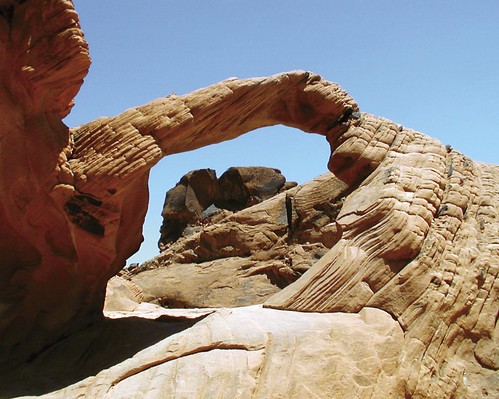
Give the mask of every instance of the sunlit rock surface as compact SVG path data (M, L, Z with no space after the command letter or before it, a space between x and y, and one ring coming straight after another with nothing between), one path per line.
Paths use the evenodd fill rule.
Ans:
M138 285L144 294L144 300L153 301L167 307L225 307L244 306L263 303L273 295L296 280L316 262L324 256L341 237L341 229L334 219L341 208L342 201L347 185L339 180L330 172L301 186L285 185L283 177L280 190L266 200L248 204L243 209L231 211L221 209L209 216L190 217L192 222L185 225L180 237L168 244L161 244L163 251L159 256L130 271L132 275L129 280ZM168 197L177 193L178 185L167 193L168 212L168 222L182 218L185 213L185 206L179 207L177 213L173 213L170 203L176 200ZM231 188L218 190L219 195L227 197ZM166 230L169 224L164 223L162 237L170 236ZM267 184L263 181L254 185L254 191ZM174 224L172 228L176 232L178 224ZM206 202L207 208L213 205Z
M169 311L164 309L149 309L131 314L114 312L107 313L111 317L123 317L102 322L58 343L42 354L24 370L24 374L11 373L10 385L31 382L18 392L37 394L46 391L54 391L40 397L73 398L84 397L137 398L244 398L371 397L375 395L398 398L404 386L397 372L404 333L398 324L387 313L367 307L357 314L326 314L279 311L254 306L234 309ZM60 364L53 361L64 352L64 369L61 374ZM67 370L77 370L78 381L70 380L75 375Z
M353 99L337 85L309 72L296 71L263 78L228 80L184 96L171 96L69 130L61 121L68 112L91 62L72 2L65 0L6 0L0 4L0 397L43 396L54 398L83 397L197 397L424 398L489 398L499 396L498 353L499 167L478 163L425 135L390 121L361 112ZM234 138L254 129L279 123L325 136L331 146L330 175L322 176L305 186L293 188L253 206L231 214L167 247L160 262L191 267L182 277L182 284L200 272L199 265L206 262L210 274L222 261L237 274L243 269L249 272L254 301L261 282L275 291L260 296L264 305L216 309L166 309L148 301L170 306L181 299L182 306L197 306L176 293L169 297L148 293L126 272L109 283L107 319L102 314L108 281L119 272L141 242L141 229L147 205L147 172L161 157ZM306 244L325 251L306 265L294 268ZM239 292L231 286L218 299L209 285L204 291L211 304L226 296L238 307ZM252 264L232 263L228 258L239 258ZM284 257L281 245L287 246L291 262ZM319 202L330 208L313 206Z
M148 203L148 172L164 156L231 139L257 128L281 123L318 134L339 134L347 128L348 115L358 109L354 100L335 83L331 83L312 73L300 71L244 80L234 78L183 96L172 95L126 111L114 117L102 118L69 130L61 121L68 112L90 64L88 52L72 2L66 0L28 1L12 1L0 2L0 68L1 72L0 107L0 197L0 257L2 261L0 284L0 369L28 359L61 337L101 319L107 281L121 270L130 256L137 251L142 240L142 227Z

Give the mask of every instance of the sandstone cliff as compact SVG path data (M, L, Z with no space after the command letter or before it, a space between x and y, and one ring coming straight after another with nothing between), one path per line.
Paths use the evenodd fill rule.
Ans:
M499 396L498 349L499 240L498 235L499 167L478 163L425 135L382 118L360 112L357 103L337 85L311 73L300 71L247 80L231 79L184 96L173 95L70 130L63 122L91 62L72 2L65 0L9 0L0 2L0 260L0 398L28 395L52 397L217 397L235 398L304 397L483 398ZM126 274L109 283L107 319L102 313L108 280L119 272L141 243L141 228L147 205L147 171L164 156L227 140L257 128L281 123L325 136L331 148L329 167L332 173L301 187L296 187L224 217L165 248L161 261L183 279L214 271L223 257L238 279L245 277L262 304L230 309L167 309L147 301L156 296L160 304L174 306L181 296L147 293ZM203 306L217 306L225 296L238 306L238 289L211 286L203 293L230 292L204 300ZM274 290L260 295L263 283ZM181 262L192 267L184 277ZM185 300L181 306L198 306ZM198 270L205 261L210 267Z
M2 315L0 326L0 364L16 359L20 361L28 358L52 341L101 317L107 281L123 267L127 258L137 250L142 240L141 229L147 206L147 188L148 172L163 156L230 139L259 127L282 123L310 132L337 134L346 128L347 115L358 108L353 99L338 86L308 72L292 72L271 77L242 80L231 79L184 96L173 95L127 111L115 117L103 118L71 130L60 121L68 111L90 63L86 45L78 25L78 19L71 2L61 0L37 1L2 1L1 11L2 73L2 167L0 220L2 237L1 250L3 264L0 293Z

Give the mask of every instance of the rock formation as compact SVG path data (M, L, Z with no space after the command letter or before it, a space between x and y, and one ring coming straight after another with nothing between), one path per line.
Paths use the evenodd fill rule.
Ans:
M162 213L163 219L159 244L160 250L164 250L169 243L174 242L181 236L188 225L195 225L214 213L223 209L232 210L242 209L271 197L285 186L285 178L279 170L265 167L233 167L228 170L218 179L214 170L206 169L192 171L182 177L178 184L167 192ZM286 187L291 187L294 183L288 183Z
M276 194L263 202L247 203L245 208L235 211L222 210L201 219L202 211L191 195L189 201L191 208L199 210L190 216L190 222L183 225L183 234L172 242L160 244L163 250L159 256L132 270L130 280L137 284L145 295L144 300L170 307L229 307L261 304L272 295L296 280L331 249L341 236L341 227L334 221L341 207L342 198L348 186L330 173L320 176L304 185L296 187L272 169L258 168L244 169L254 173L252 188L254 193L269 187L268 179L262 178L279 176L280 184L268 193ZM163 237L172 235L167 231L170 225L175 233L178 225L170 222L184 219L186 198L179 202L178 191L185 192L183 183L198 175L196 181L206 181L198 176L215 176L214 172L202 171L192 171L182 178L179 184L167 193L164 210ZM239 198L241 190L233 190L233 184L224 183L217 192L218 198L227 197L235 193ZM197 185L188 184L189 190L196 191ZM205 208L211 206L205 195ZM242 168L230 168L231 174ZM227 179L225 172L219 180Z
M8 0L0 2L0 262L0 397L46 394L50 397L267 397L482 398L499 396L498 272L499 262L498 219L499 167L478 163L427 136L384 119L360 112L357 103L339 86L309 72L291 72L264 78L230 79L184 96L174 95L71 129L62 124L91 62L72 2L65 0ZM147 172L161 157L231 139L259 127L282 124L325 136L331 147L329 167L334 177L321 177L318 184L293 189L240 211L168 247L170 263L218 261L212 256L271 259L275 249L277 266L250 264L254 277L283 278L263 305L217 310L173 310L142 302L148 297L131 277L119 277L110 286L108 319L102 315L107 283L139 247L147 200ZM328 249L300 278L293 282L306 268L279 265L279 245L303 245L308 242ZM318 196L327 207L313 208ZM176 305L172 299L165 298L165 305ZM235 230L245 224L244 235Z
M163 156L230 139L259 127L282 123L310 132L337 134L346 129L347 115L358 109L354 100L338 86L308 72L295 72L264 78L242 80L231 79L184 96L170 96L127 111L115 117L102 118L71 130L60 121L68 111L90 63L86 45L71 2L59 0L40 2L29 0L2 2L0 27L3 77L2 96L1 186L2 204L0 211L2 242L0 251L3 264L0 292L1 321L0 326L0 363L28 358L52 341L101 317L107 281L123 267L127 258L137 250L142 240L141 229L148 202L147 190L148 172Z

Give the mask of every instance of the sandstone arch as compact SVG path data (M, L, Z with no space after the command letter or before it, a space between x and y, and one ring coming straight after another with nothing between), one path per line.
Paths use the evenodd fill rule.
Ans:
M172 96L70 129L62 123L91 63L72 3L64 0L22 1L9 0L0 4L0 69L2 76L0 95L0 235L0 344L2 369L29 358L60 337L100 319L107 280L116 274L141 243L141 227L147 204L147 179L150 168L164 156L233 138L259 127L281 124L324 135L331 145L330 169L350 187L337 220L343 231L342 238L304 277L269 300L266 307L313 312L358 312L371 306L390 314L400 325L404 336L396 377L407 397L425 397L429 392L442 398L472 393L479 386L493 386L497 379L497 313L499 252L497 243L499 174L498 167L476 163L427 136L378 117L360 112L354 100L337 85L309 72L291 72L265 78L231 79L184 96Z
M231 79L184 96L170 96L127 111L115 117L100 119L70 130L60 121L71 109L71 103L90 64L87 48L71 3L66 1L49 1L43 4L27 1L2 5L2 68L5 72L3 96L2 145L2 208L1 212L3 245L2 291L2 345L6 354L20 342L31 342L16 353L20 356L29 355L51 340L55 332L64 333L65 327L85 324L101 314L106 282L123 267L127 258L137 250L142 239L141 228L147 205L147 172L163 156L230 139L256 128L281 123L311 132L337 134L345 128L349 113L357 111L357 104L340 87L308 72L292 72L271 77L242 80ZM47 26L47 32L32 32L34 26Z

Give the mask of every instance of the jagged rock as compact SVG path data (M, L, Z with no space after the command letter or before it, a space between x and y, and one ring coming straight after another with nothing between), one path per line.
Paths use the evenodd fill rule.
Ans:
M354 189L346 198L336 220L342 227L342 239L298 281L270 298L265 305L270 307L303 311L338 312L356 312L367 306L386 310L400 322L405 334L403 351L406 355L401 365L409 392L415 397L483 397L497 395L497 365L490 367L477 354L482 342L498 344L497 324L491 314L497 314L499 287L497 277L499 258L497 239L498 226L499 167L474 162L456 151L450 151L437 141L407 128L400 129L390 121L362 114L362 118L351 126L334 147L330 162L331 169ZM358 175L351 172L359 167L369 176L358 183Z
M239 210L248 207L248 205L260 202L273 196L279 192L286 182L285 178L278 169L262 167L232 167L223 173L219 180L220 188L222 195L222 200L218 203L214 203L219 207L230 210Z
M165 245L178 239L189 224L194 224L200 220L203 212L210 206L219 202L222 196L215 171L211 169L202 169L190 172L182 177L175 187L169 190L166 195L162 213L163 223L160 230L161 236L159 243L160 249L164 249Z
M212 397L324 397L486 398L499 396L497 348L499 344L497 316L499 251L499 167L478 163L424 135L384 119L361 113L355 101L337 85L308 72L291 72L265 78L231 79L184 96L170 96L70 130L62 122L89 66L88 50L70 0L7 0L0 4L0 262L0 397L47 393L49 397L86 397L161 396L191 397L203 392ZM161 157L234 138L254 129L279 123L326 136L332 150L329 168L341 182L332 192L318 191L331 198L327 206L316 210L297 188L239 212L216 215L229 226L246 225L252 245L231 248L231 243L244 241L238 232L224 236L222 223L190 236L204 245L188 253L185 241L177 244L180 251L170 259L206 261L213 255L263 257L279 249L286 234L299 241L305 236L330 250L300 278L267 299L263 307L219 310L199 321L208 311L190 310L184 314L143 303L119 321L102 318L106 286L140 245L142 224L147 205L147 172ZM154 321L146 320L157 312L164 315ZM214 238L222 236L223 247ZM211 369L217 378L209 378Z
M341 208L341 198L347 187L332 174L327 173L303 185L291 188L254 205L235 212L226 212L204 220L202 225L193 226L189 232L172 243L164 246L161 254L132 271L131 280L142 289L148 300L169 307L225 307L244 306L262 303L272 295L296 280L328 251L342 236L334 219ZM283 186L281 182L273 189L268 191L267 197ZM263 184L257 183L254 191Z
M239 210L269 198L278 193L284 186L286 179L277 169L262 167L233 167L224 172L218 180L215 171L211 169L204 169L192 171L182 177L177 185L166 193L165 201L162 213L163 221L159 243L160 250L165 250L168 244L175 241L184 234L187 225L195 225L203 219L207 218L220 209Z

